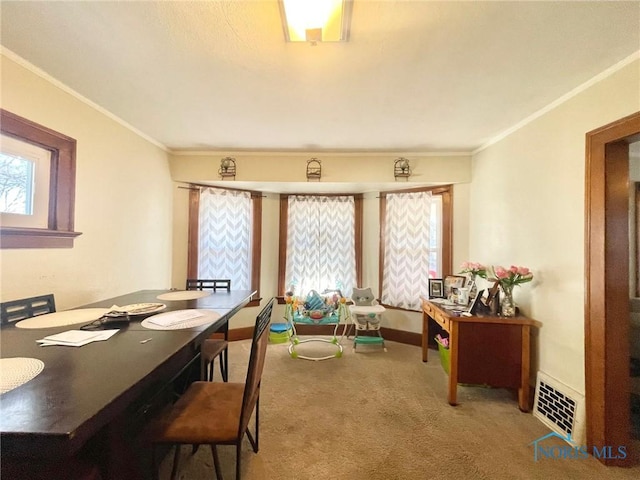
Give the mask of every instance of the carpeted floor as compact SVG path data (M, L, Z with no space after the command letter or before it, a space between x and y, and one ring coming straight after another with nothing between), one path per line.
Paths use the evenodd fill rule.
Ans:
M544 458L534 461L533 441L551 431L532 415L520 412L512 393L506 390L477 387L459 387L458 406L452 407L446 403L446 378L436 351L430 351L429 363L422 363L420 348L387 341L387 354L374 347L354 353L346 339L344 357L317 362L289 358L287 344L269 345L262 386L261 407L260 452L255 455L245 437L243 456L242 478L249 480L289 480L492 479L640 479L640 466L629 468L606 468L593 458L563 459ZM191 480L215 479L210 450L202 447L191 457L189 447L183 447L179 478ZM250 341L232 342L230 348L230 381L244 381ZM234 480L235 447L221 446L219 450L226 480ZM301 346L308 353L328 352L331 345L314 343ZM161 480L170 478L172 455L167 455L161 466ZM546 445L568 446L560 440L548 439ZM635 442L635 451L640 450L640 442Z

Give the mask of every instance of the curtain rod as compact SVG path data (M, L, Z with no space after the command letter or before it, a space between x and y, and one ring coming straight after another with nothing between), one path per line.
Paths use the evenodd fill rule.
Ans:
M202 188L214 188L230 190L236 191L247 192L254 196L261 196L262 198L266 198L266 195L263 195L262 192L241 189L216 186L202 184L191 182L178 182L181 183L186 183L192 186L180 186L179 184L177 188L181 189L194 190L198 190L198 191Z

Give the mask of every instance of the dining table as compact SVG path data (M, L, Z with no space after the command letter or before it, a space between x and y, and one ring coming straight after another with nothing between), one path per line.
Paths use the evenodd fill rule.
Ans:
M56 345L42 346L36 341L50 335L80 328L79 324L22 328L17 325L4 325L0 330L0 358L34 359L44 365L42 371L29 381L0 395L0 434L3 480L18 471L20 480L30 478L29 470L46 471L48 465L58 468L62 465L88 461L98 466L102 479L148 478L149 465L144 457L144 430L150 419L179 395L181 384L198 378L200 344L213 333L228 328L230 319L251 301L254 291L239 290L208 292L199 298L182 298L172 290L142 290L80 306L76 309L111 309L115 306L156 303L164 304L160 312L130 316L127 323L104 327L119 330L111 338L77 347ZM174 327L165 330L149 328L149 316L182 311L210 312L212 321L187 328ZM166 294L175 295L177 299L159 300Z

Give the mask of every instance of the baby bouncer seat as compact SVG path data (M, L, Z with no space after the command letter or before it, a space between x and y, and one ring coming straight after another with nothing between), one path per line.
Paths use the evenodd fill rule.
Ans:
M377 303L373 294L371 288L354 288L352 295L353 305L349 305L352 321L355 327L355 331L353 343L353 349L355 352L358 345L380 345L386 353L387 350L380 329L381 315L385 312L385 308ZM366 332L372 332L373 334Z

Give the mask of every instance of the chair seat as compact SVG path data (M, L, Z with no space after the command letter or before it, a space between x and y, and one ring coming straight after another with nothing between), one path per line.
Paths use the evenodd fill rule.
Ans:
M222 443L233 443L237 440L245 383L204 382L199 381L191 384L187 390L171 408L170 412L157 421L151 434L154 443L182 443L199 444Z
M203 360L207 363L214 361L217 356L221 354L224 350L228 348L228 342L224 340L218 339L206 339L203 343L201 347L201 353Z

